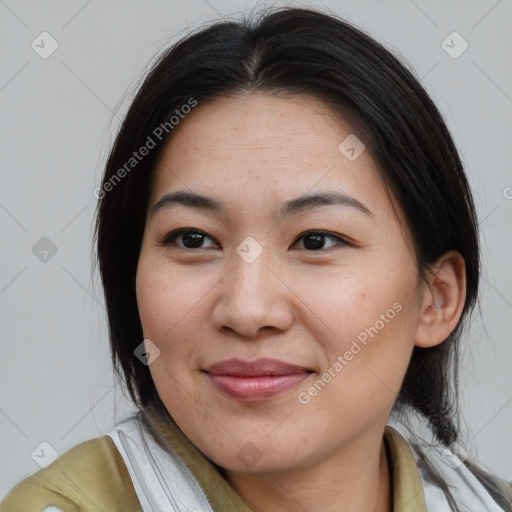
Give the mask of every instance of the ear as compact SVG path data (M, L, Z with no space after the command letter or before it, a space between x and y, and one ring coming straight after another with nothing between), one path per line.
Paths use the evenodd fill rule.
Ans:
M465 263L461 254L456 251L449 251L441 256L431 267L427 280L423 285L422 296L415 341L415 345L423 348L427 348L441 344L455 328L461 316L465 301L466 293L466 284Z

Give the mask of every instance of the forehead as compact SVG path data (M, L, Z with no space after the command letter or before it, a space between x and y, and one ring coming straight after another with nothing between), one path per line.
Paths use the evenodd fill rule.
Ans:
M162 194L174 190L187 188L192 191L212 195L253 201L262 200L262 196L277 202L312 191L315 187L324 189L329 188L367 198L366 203L388 201L382 185L380 174L368 151L364 150L354 159L347 158L345 141L356 145L356 150L361 151L362 141L354 134L350 125L328 105L314 97L301 95L283 96L247 94L218 98L198 105L175 126L160 156L155 171L151 201L153 205Z
M301 154L308 153L339 158L338 146L343 136L352 133L351 127L327 105L314 97L302 95L280 96L257 94L245 94L217 98L198 105L174 128L164 151L170 157L176 147L185 145L187 150L195 152L197 157L202 156L207 152L210 158L229 158L228 148L240 154L249 149L253 155L255 150L262 154L268 153L275 157L290 158L293 149ZM179 158L179 151L174 156Z

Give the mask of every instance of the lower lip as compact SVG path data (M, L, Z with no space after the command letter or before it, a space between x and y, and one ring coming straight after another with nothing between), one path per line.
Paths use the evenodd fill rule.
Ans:
M306 372L300 373L283 375L250 377L240 377L228 375L214 375L207 373L208 377L215 387L230 397L243 401L263 401L282 394L298 385L311 375Z

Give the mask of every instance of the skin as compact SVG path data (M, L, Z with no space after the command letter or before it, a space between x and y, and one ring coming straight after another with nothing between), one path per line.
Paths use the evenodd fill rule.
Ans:
M162 351L149 368L160 397L181 430L211 460L223 468L227 479L253 511L339 510L384 512L392 510L392 485L382 437L388 418L404 377L414 346L429 347L440 344L457 325L465 299L464 263L458 252L445 253L433 267L427 282L419 282L416 259L394 213L378 169L367 149L354 162L346 158L337 147L353 130L324 103L312 97L250 94L219 98L199 105L177 126L157 161L137 273L137 299L145 339L149 339ZM251 360L267 356L310 368L315 372L294 389L266 401L244 403L222 394L201 370L212 363L235 357ZM301 194L337 189L361 202L372 212L371 217L353 207L329 205L274 221L270 213L284 202ZM323 389L305 405L297 399L350 348L357 335L378 321L396 302L402 307ZM223 214L177 204L151 212L161 196L180 189L212 196L225 205ZM187 227L205 232L202 244L185 247L182 235L166 246L160 242L173 230ZM235 250L248 236L256 240L263 252L249 264ZM301 236L312 230L323 230L351 243L325 237L318 250L311 249L311 236ZM250 466L236 455L242 450L261 457ZM399 217L404 220L399 205L394 204Z

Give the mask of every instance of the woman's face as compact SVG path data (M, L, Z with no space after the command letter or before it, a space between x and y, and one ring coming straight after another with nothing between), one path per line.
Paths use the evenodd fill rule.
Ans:
M402 382L415 342L421 298L416 264L369 152L327 105L311 97L296 96L288 98L253 94L239 97L228 97L198 105L174 130L156 168L137 273L137 298L144 337L161 351L149 367L160 397L181 430L209 459L231 471L254 472L305 468L382 432ZM158 201L178 191L210 197L218 207L199 202ZM338 193L341 201L307 200L298 197ZM168 237L170 233L183 228L185 232Z

